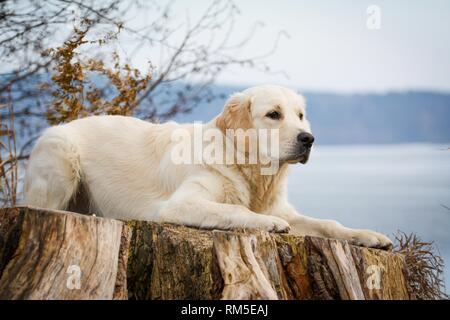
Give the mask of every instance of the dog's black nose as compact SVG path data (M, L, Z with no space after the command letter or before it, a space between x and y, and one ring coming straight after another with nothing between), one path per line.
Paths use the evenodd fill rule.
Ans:
M314 141L314 137L312 134L305 132L301 132L297 137L297 141L301 143L306 147L311 147Z

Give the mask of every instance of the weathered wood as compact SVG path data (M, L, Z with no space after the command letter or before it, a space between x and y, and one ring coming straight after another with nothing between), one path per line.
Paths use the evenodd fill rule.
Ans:
M222 294L222 299L270 299L274 300L279 298L282 299L288 297L284 290L282 274L279 272L281 265L274 238L267 233L257 231L251 234L238 232L234 233L219 231L213 231L213 238L214 247L224 284L224 288Z
M221 279L213 250L212 232L167 224L161 225L155 223L137 222L130 222L129 225L133 231L130 247L130 252L128 264L128 294L131 299L215 299L219 298L222 287Z
M128 287L127 274L128 261L130 249L130 242L132 233L132 229L126 225L124 225L122 230L120 246L119 253L118 252L117 274L113 296L114 300L128 300L128 292L127 285Z
M314 282L317 292L325 298L352 300L362 300L364 297L362 286L362 282L357 272L348 243L334 240L325 240L314 238L310 238L304 243L307 245L309 264Z
M346 241L308 237L282 236L277 236L278 249L283 266L283 271L286 275L291 289L293 299L371 299L399 299L411 299L408 286L405 280L405 261L401 255L381 250L358 247L349 245Z
M405 262L402 256L389 252L352 246L345 241L288 235L273 234L261 231L238 230L229 232L201 230L181 226L134 221L124 222L65 212L23 208L0 209L0 298L7 299L355 299L409 299L410 295L405 278ZM68 281L71 275L67 270L73 265L81 267L80 289L68 289Z
M408 285L405 278L406 272L406 265L403 255L372 249L365 249L358 247L351 247L352 254L360 279L364 279L362 287L366 299L375 300L396 300L412 298L408 290ZM405 276L396 276L402 274Z
M85 216L73 213L37 210L24 208L2 209L0 213L0 220L2 227L1 262L2 268L0 276L0 299L112 299L117 276L118 257L122 228L122 222Z

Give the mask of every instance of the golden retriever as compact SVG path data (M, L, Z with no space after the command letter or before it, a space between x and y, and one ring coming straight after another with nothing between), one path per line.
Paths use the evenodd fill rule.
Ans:
M206 124L180 124L173 122L154 124L130 117L116 116L93 116L50 128L43 133L32 152L27 170L24 191L24 204L33 206L55 209L68 209L81 192L85 192L89 201L89 210L105 217L121 219L136 219L160 222L166 222L211 229L253 228L276 232L290 232L297 234L343 239L355 244L368 247L385 248L391 245L390 239L384 235L368 230L349 229L332 220L322 220L300 215L287 199L286 181L289 164L306 163L314 140L306 115L305 102L302 96L287 88L270 85L254 87L232 95L225 104L223 112ZM259 132L265 132L267 137L273 137L264 145ZM248 136L249 129L257 134ZM252 164L248 161L255 154ZM196 153L195 148L204 150ZM262 172L269 167L272 171ZM244 133L244 139L237 132ZM203 155L209 152L209 158Z

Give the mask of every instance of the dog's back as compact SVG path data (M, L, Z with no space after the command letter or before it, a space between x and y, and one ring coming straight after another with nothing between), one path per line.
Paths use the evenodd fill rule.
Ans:
M89 211L89 208L97 214L106 214L110 217L123 217L124 211L132 218L138 218L142 212L157 211L159 205L158 200L166 198L170 192L172 187L163 182L164 174L158 170L164 166L164 161L170 142L170 131L179 124L171 123L159 125L149 123L135 118L118 116L95 116L74 121L47 129L37 142L31 154L25 178L24 195L24 204L51 209L72 209L78 211Z

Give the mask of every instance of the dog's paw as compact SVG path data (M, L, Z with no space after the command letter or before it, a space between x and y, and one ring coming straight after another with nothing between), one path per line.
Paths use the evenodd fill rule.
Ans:
M386 236L380 233L370 230L355 230L350 240L352 244L365 247L383 249L388 250L392 248L393 244L391 240Z
M273 216L263 216L263 222L261 228L265 230L265 231L281 233L288 233L290 229L290 226L288 222L280 218Z

